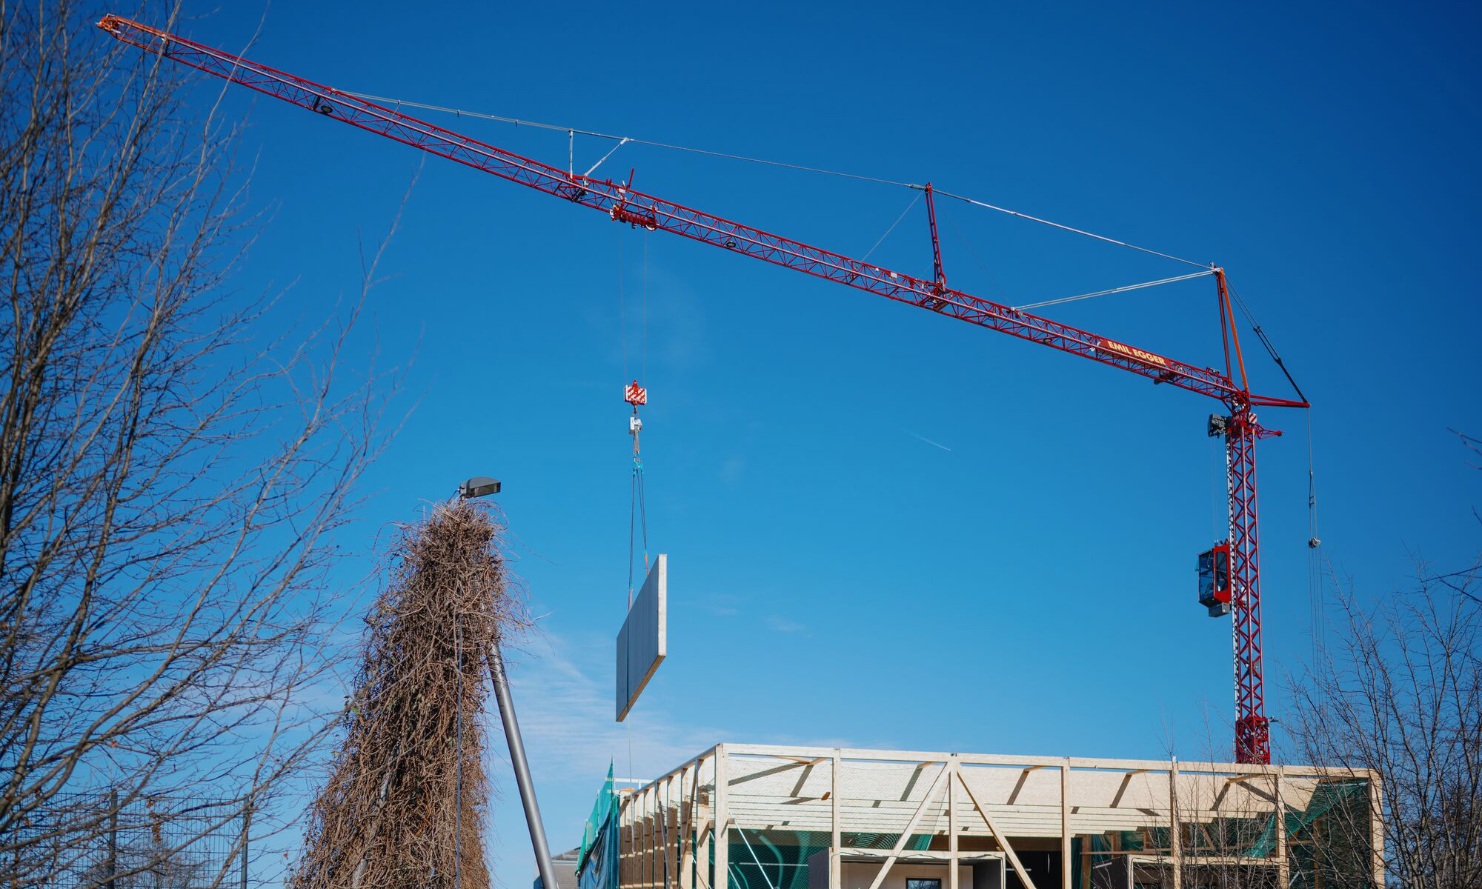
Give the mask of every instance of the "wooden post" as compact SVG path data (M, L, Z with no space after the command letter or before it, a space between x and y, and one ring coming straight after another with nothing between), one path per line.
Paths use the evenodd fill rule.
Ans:
M696 862L696 882L706 889L712 889L711 885L712 875L710 870L713 836L714 792L705 802L698 804L695 818L697 837ZM699 789L704 761L703 756L696 761L695 787L697 800L699 799Z
M1063 889L1072 889L1071 847L1070 824L1070 806L1068 798L1069 786L1069 762L1068 757L1065 763L1060 766L1061 782L1061 849L1062 871L1061 885Z
M713 889L727 889L728 885L729 816L728 805L728 755L724 745L718 745L715 754L715 825L713 833L715 845L714 850L715 871L712 884Z
M1287 837L1285 822L1285 808L1283 796L1282 773L1279 765L1274 775L1275 841L1275 849L1277 857L1278 885L1284 887L1290 886L1290 865L1288 860Z
M840 750L835 748L832 757L831 788L830 794L831 804L831 844L829 860L829 889L842 889L842 799L842 780L841 776L842 758Z
M634 801L632 793L619 797L619 820L618 827L619 857L619 885L632 885L635 878L632 871L632 857L634 849L632 807ZM628 838L626 843L623 842L624 825L626 825Z
M653 787L650 806L650 816L651 882L658 889L666 889L667 863L667 847L664 841L667 833L663 822L665 811L662 790L665 785L655 780Z
M695 847L694 831L698 829L695 809L697 800L698 771L696 766L686 766L681 771L681 808L679 850L679 889L694 889ZM687 775L690 782L690 788L686 803L685 783Z
M950 754L949 759L948 797L949 869L948 889L959 889L959 831L957 811L957 788L959 781L959 760L957 754Z
M634 889L643 889L645 874L645 842L643 820L644 797L642 791L635 788L630 796L631 851L633 863L633 882L629 885Z
M638 792L634 790L628 794L629 808L629 869L630 873L628 885L636 889L642 884L642 873L643 861L641 851L641 800Z
M679 770L679 889L695 889L695 795L694 786L699 781L691 765ZM691 789L686 797L685 791L685 778L691 780Z
M1368 778L1369 808L1371 833L1371 878L1375 887L1383 887L1385 883L1383 804L1382 779L1377 772L1369 771Z
M703 802L699 802L699 791L704 762L703 756L696 760L695 788L697 805L695 820L697 837L696 860L696 883L704 889L711 889L711 852L714 832L713 827L714 792Z
M644 828L643 819L644 793L636 787L631 795L631 825L633 865L634 869L633 883L629 884L633 889L644 889L646 856Z
M654 804L655 786L651 784L643 789L643 803L641 808L643 852L643 874L641 878L643 886L647 889L653 889L655 882Z
M1170 852L1172 875L1172 889L1181 889L1182 884L1181 873L1182 843L1180 826L1178 816L1178 769L1176 757L1171 762L1169 777L1170 785L1169 794L1170 828Z
M678 829L678 806L672 802L675 798L674 783L678 776L671 775L667 782L663 811L663 822L664 862L665 866L664 881L665 889L674 889L679 866Z

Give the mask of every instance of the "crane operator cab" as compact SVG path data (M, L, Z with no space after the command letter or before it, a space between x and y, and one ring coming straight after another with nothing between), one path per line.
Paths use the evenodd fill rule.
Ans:
M1198 580L1199 602L1207 608L1210 617L1218 618L1230 613L1232 598L1230 566L1230 543L1226 541L1215 545L1211 550L1200 554L1198 560Z

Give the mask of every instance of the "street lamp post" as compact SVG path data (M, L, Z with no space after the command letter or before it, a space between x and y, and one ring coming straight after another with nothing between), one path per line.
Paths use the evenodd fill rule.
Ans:
M490 673L514 772L526 818L538 871L545 889L560 889L555 878L554 870L512 698L508 684L498 638L491 640L488 660ZM472 477L460 486L458 494L462 499L475 498L497 493L502 489L499 481L488 477Z

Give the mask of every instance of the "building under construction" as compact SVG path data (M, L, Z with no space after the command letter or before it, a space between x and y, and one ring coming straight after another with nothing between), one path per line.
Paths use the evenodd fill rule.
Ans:
M1096 759L721 744L634 790L615 791L609 780L587 825L580 857L580 889L1132 889L1136 887L1358 887L1383 885L1383 838L1378 812L1379 778L1368 771L1309 767Z
M1257 421L1270 408L1306 409L1309 402L1221 268L922 185L873 179L923 196L932 266L912 275L633 189L633 167L624 181L597 177L597 167L630 139L589 132L585 136L619 141L584 174L574 172L576 130L568 128L565 164L542 162L430 123L363 96L302 78L113 14L98 24L121 41L315 113L592 211L631 230L658 231L1027 341L1210 399L1219 407L1202 425L1207 436L1224 440L1228 532L1199 556L1199 603L1211 617L1231 616L1234 653L1234 755L1239 765L720 745L629 793L602 792L579 854L580 889L1089 889L1093 887L1361 887L1382 885L1383 857L1377 775L1359 771L1271 765L1269 721L1265 714L1256 482L1256 443L1282 433ZM936 195L1177 263L1181 274L1014 306L981 297L949 285L937 227ZM1034 309L1210 276L1223 357L1183 361L1033 313ZM665 653L664 594L631 601L619 644L617 719L623 720ZM1242 315L1293 391L1279 395L1254 390L1238 334ZM538 861L554 884L534 797L516 734L508 735ZM634 440L634 510L643 515L637 408L647 397L635 380L627 394ZM346 849L358 863L372 860L321 829L326 875L344 874ZM463 868L458 815L453 819L454 854L435 867L481 880L482 863ZM335 819L352 842L370 844L359 815ZM374 789L364 770L345 768L344 775ZM462 780L454 779L454 813L463 812ZM497 645L490 645L491 673L502 675ZM466 669L459 635L450 664ZM369 810L385 797L378 791L360 795ZM424 873L428 861L395 867ZM467 748L459 744L451 761L462 764ZM1319 547L1313 510L1310 548ZM462 736L444 729L417 737ZM466 707L449 709L458 727ZM407 844L382 843L398 855Z

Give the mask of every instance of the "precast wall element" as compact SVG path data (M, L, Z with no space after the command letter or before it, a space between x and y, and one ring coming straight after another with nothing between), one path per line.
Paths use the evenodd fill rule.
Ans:
M1366 771L1312 767L990 755L722 744L626 796L620 804L620 889L993 889L1002 884L1040 889L1129 889L1133 886L1275 886L1314 889L1382 884L1382 835L1377 815L1378 777Z

